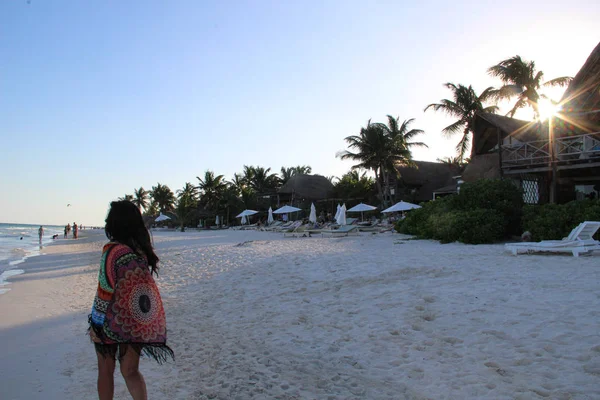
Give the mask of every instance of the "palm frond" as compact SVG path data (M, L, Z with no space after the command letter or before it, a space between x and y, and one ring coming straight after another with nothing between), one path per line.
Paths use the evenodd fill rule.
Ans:
M548 81L543 84L544 87L552 87L556 86L563 87L567 86L572 82L573 78L574 77L565 76L557 78Z

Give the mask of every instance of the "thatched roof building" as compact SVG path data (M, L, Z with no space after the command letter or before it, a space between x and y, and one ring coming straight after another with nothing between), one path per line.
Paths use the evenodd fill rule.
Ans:
M438 190L444 189L444 193L448 193L452 186L456 187L456 181L453 177L459 176L462 173L460 167L450 164L436 162L420 161L415 161L416 167L400 166L396 167L399 174L396 184L397 190L396 200L405 200L413 202L419 202L433 200L433 192L442 193Z
M474 156L466 167L461 177L462 180L466 182L470 182L482 179L497 179L501 177L501 171L498 153L490 153L488 154L483 154Z
M594 132L600 131L600 42L592 52L569 86L566 90L561 101L562 109L561 113L563 118L556 118L566 120L560 127L564 131L568 131L570 127L575 130L584 131L579 133Z
M285 194L293 196L293 198L297 199L318 200L330 198L332 197L334 185L325 177L320 175L294 175L277 191L281 194Z

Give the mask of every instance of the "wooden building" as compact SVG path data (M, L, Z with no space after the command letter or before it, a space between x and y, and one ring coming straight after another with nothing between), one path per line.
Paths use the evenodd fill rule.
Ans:
M596 198L600 195L600 43L591 54L566 91L560 103L561 109L553 118L544 122L536 122L524 121L493 114L483 113L477 115L475 123L473 139L473 155L471 161L464 171L462 179L467 182L478 179L502 177L514 179L524 190L525 202L533 204L551 202L562 203L577 199Z

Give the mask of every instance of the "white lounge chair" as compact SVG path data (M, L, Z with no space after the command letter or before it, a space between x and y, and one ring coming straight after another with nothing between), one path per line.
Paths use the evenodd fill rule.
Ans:
M596 250L600 250L600 242L593 239L594 234L600 229L600 222L594 221L585 221L572 230L568 237L558 240L550 240L538 242L508 243L504 247L515 255L519 253L541 252L572 253L573 256L577 257L581 254Z
M339 229L327 230L322 230L318 233L321 233L321 236L327 235L328 236L334 237L354 235L358 235L359 233L358 226L354 225L343 225L338 228Z

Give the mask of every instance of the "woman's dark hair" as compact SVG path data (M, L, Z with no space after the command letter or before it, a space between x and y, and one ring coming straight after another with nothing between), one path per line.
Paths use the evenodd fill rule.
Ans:
M154 252L148 230L145 225L139 208L131 202L126 200L111 202L110 207L105 223L105 232L108 239L114 241L127 245L137 253L143 252L148 261L148 264L151 268L151 273L158 275L158 268L157 264L159 259Z

